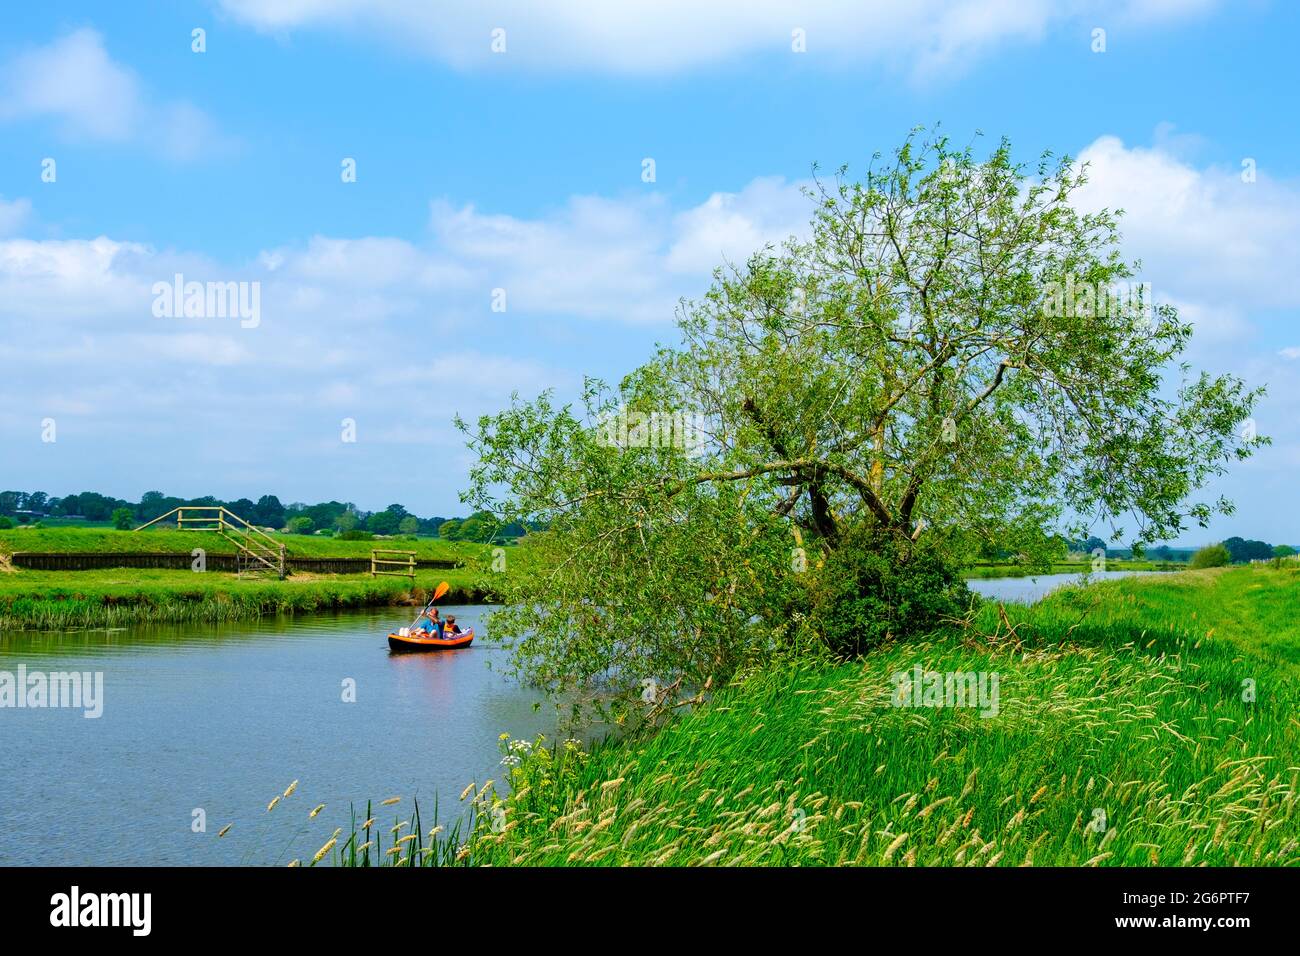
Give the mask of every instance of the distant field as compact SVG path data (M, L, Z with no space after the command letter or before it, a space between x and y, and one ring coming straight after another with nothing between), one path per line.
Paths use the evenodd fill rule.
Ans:
M197 547L213 554L232 554L237 550L233 544L214 532L163 530L123 531L101 528L59 527L0 530L0 554L9 555L18 551L53 553L83 552L114 553L150 552L189 553ZM488 546L463 542L451 542L436 538L420 538L409 540L400 538L348 541L322 536L277 534L271 537L285 545L289 554L305 557L368 557L373 548L388 548L415 551L419 559L465 559L481 557L489 551Z
M51 630L110 627L142 623L231 621L280 614L306 613L326 609L406 604L424 600L440 580L453 586L444 603L469 603L484 600L492 580L476 570L419 571L414 585L406 578L359 575L294 575L285 580L248 578L241 579L232 574L140 569L122 569L101 571L63 572L24 571L0 574L0 630Z

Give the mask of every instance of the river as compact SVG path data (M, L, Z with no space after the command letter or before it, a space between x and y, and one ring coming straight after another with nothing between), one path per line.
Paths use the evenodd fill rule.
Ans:
M427 827L436 794L442 819L461 810L459 795L469 781L501 780L497 736L531 737L554 728L553 711L533 709L541 696L502 676L508 656L482 634L485 607L448 607L462 625L475 625L474 646L454 652L391 655L384 635L409 621L409 611L380 609L224 625L137 628L58 635L33 632L0 634L0 672L103 672L103 716L88 719L75 709L0 709L0 864L283 864L296 857L308 860L337 826L349 829L349 800L358 802L359 820L367 798L404 797L400 805L383 809L381 823L409 813L416 795ZM298 790L268 814L267 804L297 778ZM344 681L355 681L355 702L344 702ZM205 812L206 832L195 832L196 809ZM322 802L327 808L311 821L307 812ZM216 832L234 822L223 839Z
M1025 577L992 578L982 580L974 579L965 581L969 588L984 597L1003 602L1033 603L1060 588L1083 581L1086 575L1078 573L1062 573ZM1165 573L1148 571L1104 571L1090 573L1087 577L1090 583L1112 580L1138 575Z
M427 824L436 796L442 820L460 813L459 795L469 782L502 778L497 736L530 737L556 729L555 716L536 692L503 677L508 655L485 634L486 607L448 607L478 635L472 648L453 652L391 655L384 636L410 619L399 609L377 609L222 625L157 626L58 634L34 632L0 633L0 673L90 672L103 674L103 715L90 720L74 709L0 708L0 865L153 864L283 864L294 858L308 860L338 826L350 829L349 802L356 802L360 820L366 799L404 798L380 817L385 824L409 813L416 796ZM1032 601L1079 578L1079 574L968 581L979 594L1004 601ZM298 790L269 813L266 805L296 779ZM1122 577L1131 571L1093 574L1094 581ZM307 812L322 802L326 808L313 820ZM347 686L355 687L355 701L345 701ZM233 822L225 838L216 833Z

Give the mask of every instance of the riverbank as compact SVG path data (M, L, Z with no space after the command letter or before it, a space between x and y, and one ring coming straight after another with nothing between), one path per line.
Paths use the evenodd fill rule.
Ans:
M491 599L491 578L477 569L451 569L417 573L416 579L359 575L295 575L284 580L248 578L223 573L140 569L64 572L26 571L0 574L0 630L59 630L116 627L145 623L208 623L250 620L276 615L308 614L322 610L421 604L440 580L447 580L452 588L443 600L447 604L485 603Z
M496 865L862 864L867 865L1300 865L1300 726L1294 719L1300 700L1300 569L1249 567L1124 580L1058 592L1035 606L987 606L969 633L889 646L850 664L801 663L754 676L648 738L580 750L515 747L512 792L497 811L493 792L473 792L481 823L466 861ZM974 707L893 706L898 674L914 674L969 674L987 690L998 675L996 698Z
M131 531L75 527L53 528L20 528L0 530L0 556L9 557L18 552L55 554L60 553L132 554L139 553L171 553L188 555L196 548L211 554L233 554L238 550L233 542L211 531L182 531L166 528ZM414 551L418 560L476 561L488 550L487 546L466 542L453 542L438 538L402 536L361 540L347 540L326 536L272 533L269 537L286 547L289 554L307 558L368 558L373 548L389 548Z

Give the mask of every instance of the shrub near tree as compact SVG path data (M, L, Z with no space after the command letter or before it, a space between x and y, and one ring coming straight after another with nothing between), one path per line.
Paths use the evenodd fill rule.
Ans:
M908 537L864 523L850 530L810 581L811 617L829 648L838 656L855 656L898 636L937 630L969 609L972 597L959 572L934 536L913 543Z
M1226 566L1232 563L1231 554L1225 544L1219 543L1199 549L1191 558L1190 565L1191 569L1206 569Z
M598 689L616 701L663 700L730 676L804 634L853 651L884 635L864 620L895 593L919 591L896 580L910 571L950 594L951 566L989 542L1042 563L1059 549L1059 532L1077 540L1086 524L1136 519L1133 543L1163 540L1232 507L1226 500L1197 500L1198 488L1266 440L1238 428L1260 396L1233 376L1185 375L1180 361L1193 329L1172 307L1104 295L1134 274L1121 256L1115 215L1079 212L1071 197L1085 181L1084 169L1045 158L1030 176L1003 142L986 156L913 137L888 162L875 161L859 183L842 174L811 192L815 208L810 239L762 250L740 267L719 270L703 299L682 306L680 347L663 348L615 388L589 379L578 407L556 404L549 392L462 427L477 460L464 501L507 522L546 527L529 538L545 572L508 578L509 607L493 617L492 630L512 644L518 670L553 690ZM610 439L631 413L692 424L691 433ZM928 628L946 609L928 601L907 602L884 632L898 636ZM884 539L898 554L889 571L847 548ZM860 583L844 587L832 567Z
M122 507L114 510L111 517L114 528L118 530L131 530L134 525L134 513L131 508Z

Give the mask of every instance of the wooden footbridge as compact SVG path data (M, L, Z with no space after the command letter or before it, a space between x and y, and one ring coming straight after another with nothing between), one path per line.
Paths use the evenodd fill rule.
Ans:
M174 518L178 530L214 532L237 547L237 570L239 575L274 574L283 579L286 574L286 547L244 519L222 506L181 506L140 526L136 532Z

